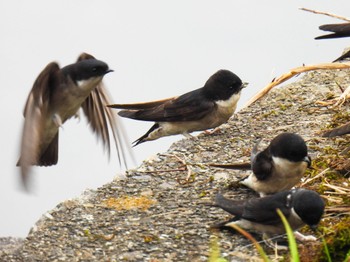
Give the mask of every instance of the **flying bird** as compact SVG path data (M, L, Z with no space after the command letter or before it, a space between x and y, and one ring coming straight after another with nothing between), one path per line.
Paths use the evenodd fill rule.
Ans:
M246 86L237 75L227 70L220 70L209 78L203 87L187 93L180 96L156 101L142 103L128 104L117 104L109 105L110 108L124 109L117 113L123 117L145 121L151 121L155 123L146 133L134 142L134 146L147 141L155 140L161 137L179 134L187 135L191 132L204 130L217 127L224 123L231 117L235 110L241 93L241 89Z
M86 116L92 130L99 139L101 139L104 147L110 154L110 141L108 124L111 129L117 149L119 162L124 153L121 134L117 127L117 121L116 116L112 110L104 106L110 104L111 100L107 91L102 82L104 76L112 71L105 62L96 59L91 55L84 53L79 56L77 62L61 68L56 62L52 62L47 65L39 75L35 81L27 99L24 110L24 125L23 129L20 153L20 157L17 164L20 168L23 185L28 188L28 178L31 166L49 166L57 164L58 158L59 128L69 119L74 116L78 116L78 112L81 107Z
M276 210L279 208L288 221L296 237L302 241L317 240L312 236L305 236L295 230L307 224L311 229L315 230L324 212L325 207L325 203L318 193L304 189L292 189L294 190L280 192L273 195L267 196L260 198L254 198L247 200L231 200L226 198L219 194L216 197L214 206L221 208L234 216L232 219L212 226L219 229L230 228L234 224L246 230L269 235L279 235L285 233L285 228Z
M290 189L298 183L308 167L311 165L311 159L307 152L307 147L305 142L302 137L294 133L285 132L280 134L273 139L267 148L262 151L258 152L258 144L252 149L250 168L253 172L246 178L239 182L242 184L252 189L257 192L262 196ZM249 164L244 163L239 165L235 164L231 165L211 164L211 166L232 169L249 169Z

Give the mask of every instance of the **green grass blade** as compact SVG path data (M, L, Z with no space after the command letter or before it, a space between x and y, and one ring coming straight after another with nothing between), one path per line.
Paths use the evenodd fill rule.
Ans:
M280 209L277 209L277 212L281 219L283 223L286 230L287 235L288 239L289 246L291 257L291 261L296 262L300 262L300 260L297 245L294 235L293 231L290 226L287 220L283 214Z
M325 237L322 237L322 241L324 248L324 253L326 254L327 260L328 262L332 262L332 261L329 251L328 246L324 238Z
M208 262L228 262L226 259L221 257L220 250L218 242L218 237L214 235L210 240L210 250L209 255Z

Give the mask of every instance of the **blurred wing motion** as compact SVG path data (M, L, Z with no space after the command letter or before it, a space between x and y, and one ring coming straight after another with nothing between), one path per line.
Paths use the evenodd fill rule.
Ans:
M127 142L128 140L120 119L115 112L106 106L113 102L109 94L102 81L95 87L90 94L81 106L91 126L92 131L102 140L105 150L106 148L109 156L110 154L110 142L108 126L108 123L111 129L115 144L118 156L119 164L121 164L121 160L123 159L124 166L127 167L126 155L125 148L127 149L129 154L134 162L136 162L130 147ZM84 53L79 56L78 61L89 59L95 59L93 56L86 53Z

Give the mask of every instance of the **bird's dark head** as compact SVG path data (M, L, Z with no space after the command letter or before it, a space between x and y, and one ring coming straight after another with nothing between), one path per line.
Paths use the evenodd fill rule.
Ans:
M105 62L99 60L93 59L87 59L76 62L75 64L73 64L69 65L63 68L62 67L62 72L69 76L75 81L87 80L91 78L100 77L101 77L110 72L113 72L113 70L110 70L108 66Z
M210 77L205 84L203 89L207 97L216 101L221 100L226 100L230 98L234 94L239 94L242 88L244 88L246 84L243 84L240 78L229 70L220 70Z
M319 223L324 212L325 207L325 203L318 193L310 190L302 189L296 189L292 195L292 205L294 209L297 214L305 224L309 225L313 229L315 229Z
M304 139L300 136L294 133L286 133L288 132L277 135L270 143L270 148L272 156L286 159L290 161L297 162L304 161L308 163L309 167L311 163L311 160L307 153L307 147Z

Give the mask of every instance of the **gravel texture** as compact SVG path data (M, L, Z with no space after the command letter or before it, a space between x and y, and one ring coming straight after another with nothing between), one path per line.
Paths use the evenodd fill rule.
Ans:
M229 197L239 199L258 196L244 187L237 186L237 182L250 172L208 168L207 163L227 163L241 161L249 161L250 151L259 138L263 138L259 148L265 147L274 136L285 131L299 133L307 142L310 148L310 154L314 159L320 153L311 145L324 146L332 146L335 140L320 137L321 132L326 128L337 109L331 110L314 102L340 94L339 85L345 88L350 84L349 70L312 71L298 80L281 88L275 88L271 92L248 108L242 110L216 132L212 134L202 133L195 138L181 140L173 144L167 152L158 154L144 161L142 165L134 170L130 170L110 183L95 190L87 190L77 198L60 203L52 210L42 216L25 239L0 239L0 261L186 261L207 261L211 251L210 241L216 236L222 257L232 261L259 261L259 257L249 240L240 235L225 231L216 233L208 229L211 225L229 218L228 213L208 205L219 191ZM275 252L265 246L273 259ZM346 104L341 110L347 110ZM156 146L157 141L150 142Z

